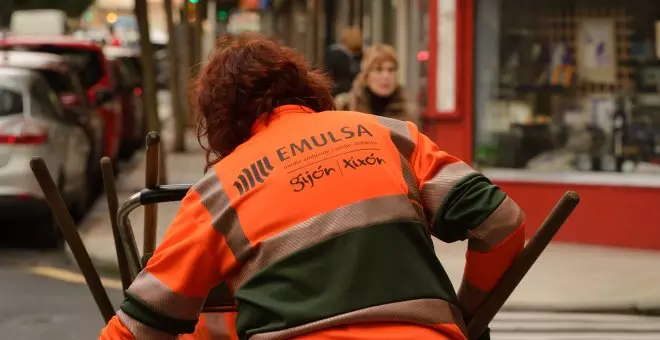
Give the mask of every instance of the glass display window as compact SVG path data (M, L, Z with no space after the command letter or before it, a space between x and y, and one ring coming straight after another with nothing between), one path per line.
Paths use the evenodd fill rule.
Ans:
M660 28L660 3L637 0L620 1L616 0L595 1L591 0L560 1L546 0L477 0L475 11L475 120L475 161L480 168L508 168L547 172L593 171L598 172L660 172L660 54L657 50Z

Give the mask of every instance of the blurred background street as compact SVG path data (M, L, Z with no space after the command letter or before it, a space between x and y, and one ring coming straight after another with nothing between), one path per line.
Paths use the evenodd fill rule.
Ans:
M95 339L104 323L84 281L81 282L76 267L72 266L66 255L60 251L43 252L2 249L0 264L0 299L2 303L0 309L0 333L4 339ZM116 307L121 301L123 296L115 281L108 284L110 297Z
M420 129L444 150L476 166L519 203L527 215L528 237L532 236L562 193L575 189L583 201L490 325L494 340L660 339L660 130L660 3L639 0L573 1L476 0L304 0L240 1L224 0L13 0L0 3L0 244L0 339L94 339L105 324L67 245L63 241L29 167L31 157L42 157L63 195L94 265L101 275L115 310L123 298L112 231L98 160L104 156L110 158L117 175L116 183L120 204L145 186L145 134L157 130L163 141L161 184L192 183L201 177L206 157L194 134L195 113L188 103L188 88L219 36L249 31L266 32L306 55L311 64L324 68L333 79L338 108L349 102L359 85L370 91L370 84L354 84L364 50L375 44L389 44L396 50L397 88L405 94L406 104ZM435 243L437 254L456 288L461 284L466 243L445 244ZM160 242L180 203L159 203L157 238ZM138 245L142 246L144 209L137 209L131 216Z

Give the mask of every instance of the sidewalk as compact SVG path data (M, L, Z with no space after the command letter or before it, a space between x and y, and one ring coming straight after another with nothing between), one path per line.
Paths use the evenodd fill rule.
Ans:
M653 309L660 313L660 252L644 251L564 244L552 244L546 250L509 299L505 308L520 310L546 310L614 311L621 312ZM116 274L116 255L108 215L106 199L101 198L82 223L80 230L83 240L97 268L108 274ZM169 153L167 159L169 183L192 183L201 177L204 161L203 151L197 146L196 139L187 144L191 150L184 154ZM459 286L464 264L465 243L444 244L438 241L436 245L436 252L450 276L455 287ZM117 184L120 203L144 186L144 155L138 155L131 167L122 174ZM158 206L158 236L160 240L178 208L179 203L166 203ZM142 227L143 209L138 209L131 215L138 245L142 248L143 232Z
M532 310L591 311L629 312L638 311L660 313L660 252L646 251L560 243L553 243L547 247L504 306L508 309ZM464 264L465 243L447 244L434 240L438 256L448 272L455 288L459 286Z

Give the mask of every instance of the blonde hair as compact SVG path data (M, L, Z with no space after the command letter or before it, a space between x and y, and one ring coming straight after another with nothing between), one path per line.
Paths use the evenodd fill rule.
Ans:
M395 64L395 66L398 70L398 58L395 50L392 46L383 44L376 44L369 47L365 52L362 59L360 72L356 77L353 84L353 87L357 87L364 86L366 83L368 73L376 68L385 62L389 61Z
M387 61L393 62L398 69L398 59L396 51L392 46L383 44L376 44L369 47L364 54L361 65L361 73L366 73L372 70L383 63Z
M368 73L385 62L393 62L398 69L399 64L396 51L391 45L377 44L368 48L364 54L361 66L361 71L354 81L350 92L339 95L335 97L336 106L340 109L367 113L372 112L372 104L368 95L366 95L367 87L366 80ZM416 124L419 124L418 117L412 113L412 108L406 98L404 91L398 83L395 89L391 96L391 100L382 116L403 120L411 121Z

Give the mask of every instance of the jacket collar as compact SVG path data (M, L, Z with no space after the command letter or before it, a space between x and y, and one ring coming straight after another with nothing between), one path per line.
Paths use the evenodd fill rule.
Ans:
M282 118L282 117L299 114L303 114L314 113L315 111L305 106L299 105L283 105L274 109L270 115L262 115L253 125L251 129L251 133L253 136L260 132L266 130L270 124Z

